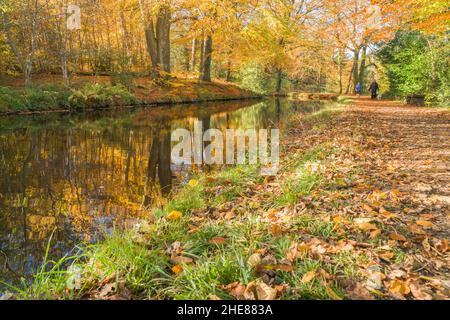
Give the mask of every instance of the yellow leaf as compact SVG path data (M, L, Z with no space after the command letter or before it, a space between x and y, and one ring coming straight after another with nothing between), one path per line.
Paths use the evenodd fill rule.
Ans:
M302 278L301 282L304 284L308 283L309 282L314 279L315 275L316 277L316 272L314 271L309 271L311 272L307 272Z
M417 224L423 227L428 228L430 228L434 225L430 222L425 220L420 220L416 221L416 223Z
M165 217L169 220L173 221L178 220L182 217L182 213L179 211L173 211L171 212Z
M198 186L199 182L197 180L193 179L189 181L188 185L192 188L194 188L194 187Z
M342 298L333 291L334 290L329 287L326 287L325 290L328 296L333 300L342 300Z
M365 231L369 231L376 230L378 229L376 225L371 223L365 222L358 224L358 228Z

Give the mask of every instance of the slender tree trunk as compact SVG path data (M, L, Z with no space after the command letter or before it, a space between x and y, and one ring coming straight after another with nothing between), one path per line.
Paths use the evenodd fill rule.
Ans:
M192 44L191 61L191 70L194 71L195 71L196 65L196 54L198 42L197 39L193 39Z
M212 46L212 36L208 35L204 43L204 47L203 62L202 72L200 78L200 80L208 82L211 82L211 74L212 54L213 49Z
M343 73L344 63L343 58L344 56L343 49L340 48L339 51L339 59L338 64L339 70L339 94L342 94L343 92Z
M199 69L199 73L200 75L203 74L204 60L204 55L205 41L204 37L202 37L200 45L200 54Z
M188 47L184 47L184 51L185 65L185 71L188 72L190 71L191 62L190 59L190 51Z
M229 59L227 65L226 80L227 82L231 82L232 80L231 62Z
M364 46L363 49L362 53L360 70L359 75L359 81L364 91L365 85L364 86L365 79L366 64L367 54L367 46Z
M355 69L354 65L353 65L351 70L349 74L348 82L347 83L346 94L349 94L350 92L350 87L351 85L354 72L354 67Z
M354 49L354 53L353 78L353 88L352 93L356 93L355 89L359 79L359 74L358 70L359 64L359 55L360 49L356 49L355 51Z

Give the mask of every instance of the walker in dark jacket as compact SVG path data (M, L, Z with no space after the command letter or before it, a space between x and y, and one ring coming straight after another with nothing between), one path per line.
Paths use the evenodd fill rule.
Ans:
M379 86L377 82L374 80L370 86L369 91L370 89L371 94L371 98L374 99L376 99L378 95Z

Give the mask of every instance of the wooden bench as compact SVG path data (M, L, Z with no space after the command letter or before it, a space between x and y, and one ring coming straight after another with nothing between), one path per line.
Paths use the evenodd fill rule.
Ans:
M425 104L425 95L412 94L407 96L407 104L411 105L420 106L424 106Z

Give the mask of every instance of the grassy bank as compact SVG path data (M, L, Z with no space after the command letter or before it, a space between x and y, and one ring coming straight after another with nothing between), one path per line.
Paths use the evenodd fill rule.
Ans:
M57 262L47 261L36 275L33 282L13 289L16 298L73 299L77 298L108 299L149 298L154 299L300 299L310 298L340 299L345 297L341 281L359 277L357 264L365 260L364 255L337 249L332 258L326 259L320 253L324 240L336 243L343 237L339 228L339 223L308 211L315 206L315 200L323 190L333 190L343 184L338 178L327 178L326 168L340 151L332 143L312 143L303 149L293 150L287 144L283 150L281 172L274 181L263 179L257 166L230 167L220 171L197 176L174 193L167 205L154 211L147 221L141 221L130 230L109 234L102 243L80 247L80 254ZM314 114L305 116L294 115L293 124L301 122L304 134L314 136L326 131L343 107L336 104ZM293 125L290 131L295 131L299 128ZM284 137L285 143L290 137Z
M191 80L185 80L175 79L166 81L163 85L156 85L149 79L144 77L138 78L118 76L114 77L86 77L74 81L71 86L64 85L55 79L37 79L37 83L43 84L32 87L24 87L16 84L12 81L4 81L4 86L0 86L0 114L8 114L33 113L51 111L65 111L90 110L123 106L156 105L199 102L233 100L259 97L257 94L247 91L228 83L208 83Z

